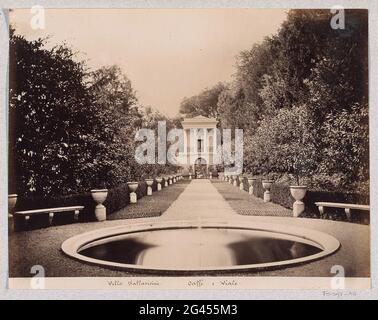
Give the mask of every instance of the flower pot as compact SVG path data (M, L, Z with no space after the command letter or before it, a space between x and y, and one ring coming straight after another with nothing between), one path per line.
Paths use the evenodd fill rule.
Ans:
M17 194L9 194L8 197L8 211L9 215L12 215L17 201Z
M263 187L265 190L264 195L264 199L263 197L264 202L271 202L270 189L274 181L272 180L263 180L262 183Z
M254 182L256 179L257 178L248 177L249 190L249 194L252 195L253 195L254 185L253 187Z
M108 189L92 189L90 191L93 199L96 203L95 212L95 216L98 222L99 221L105 221L106 219L106 208L103 204L103 203L106 199L108 194Z
M154 180L155 179L146 179L145 182L146 180L147 188L147 195L150 196L152 195L152 187Z
M294 217L298 217L300 214L304 212L305 208L304 202L302 200L304 197L307 191L307 186L290 186L290 192L292 196L296 201L293 204L293 215Z
M270 190L271 186L272 185L274 181L272 180L263 180L262 183L264 189Z
M238 176L237 175L233 175L233 185L237 187L238 185Z
M157 184L157 189L159 192L162 188L162 185L161 185L163 178L162 177L158 177L156 178Z
M130 194L130 203L134 204L137 203L137 195L135 191L137 190L138 186L138 182L134 182L136 181L132 182L127 182L128 188L129 186Z
M242 175L240 176L239 177L239 182L240 180L239 188L242 192L244 189L244 176Z

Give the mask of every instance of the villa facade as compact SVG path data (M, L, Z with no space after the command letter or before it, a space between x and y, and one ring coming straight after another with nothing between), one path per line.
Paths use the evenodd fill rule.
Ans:
M200 115L192 118L186 118L181 122L184 134L184 151L180 153L179 158L180 165L189 171L194 173L199 176L208 174L209 168L213 166L215 163L217 147L217 133L216 135L217 121L215 118L208 118Z

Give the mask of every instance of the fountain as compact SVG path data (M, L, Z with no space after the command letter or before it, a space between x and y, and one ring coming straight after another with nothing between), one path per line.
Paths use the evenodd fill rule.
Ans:
M248 221L244 220L222 221L201 221L200 219L196 222L190 221L172 222L157 222L153 224L142 224L126 225L109 228L99 229L78 235L68 239L62 245L63 252L68 255L83 262L116 269L159 273L168 273L213 272L253 270L292 266L324 257L333 253L339 248L340 244L338 240L327 234L314 230L283 225Z

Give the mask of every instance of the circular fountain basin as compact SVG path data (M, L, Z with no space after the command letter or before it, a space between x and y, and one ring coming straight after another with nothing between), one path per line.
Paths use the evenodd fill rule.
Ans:
M315 230L264 223L244 223L223 223L205 222L200 225L192 222L180 223L160 223L145 225L125 226L101 229L75 236L65 241L62 245L63 252L72 257L88 263L119 269L128 269L146 271L185 272L243 270L276 268L304 263L324 257L336 251L340 245L339 241L330 235Z

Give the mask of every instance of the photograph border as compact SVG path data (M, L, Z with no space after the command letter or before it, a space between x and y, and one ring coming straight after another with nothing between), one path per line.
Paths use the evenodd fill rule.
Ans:
M18 278L8 279L8 230L7 209L7 183L2 183L0 189L1 194L0 237L0 299L157 299L161 300L170 299L333 299L378 299L377 285L378 255L377 244L378 234L376 218L370 219L371 289L361 290L357 280L361 280L366 285L366 279L354 278L346 278L347 290L337 290L338 294L334 294L335 290L330 289L332 278L315 278L307 277L290 279L298 283L303 281L304 289L296 289L286 286L282 288L270 289L269 282L275 283L277 277L269 277L274 281L261 277L241 277L252 279L247 281L248 286L236 289L228 288L213 288L204 286L201 291L198 287L177 290L170 288L173 278L159 277L160 281L167 281L167 289L156 289L134 286L121 286L117 289L111 288L106 290L106 296L103 289L112 278L96 278L90 285L87 278L45 278L46 290L31 289L27 290L21 290L31 278ZM29 8L36 4L50 8L182 8L317 8L330 8L335 5L347 8L363 8L369 10L369 106L370 170L370 190L376 190L378 186L377 179L378 132L374 130L378 125L378 112L375 107L378 101L378 92L374 89L378 87L378 74L376 66L378 59L378 39L374 35L378 29L378 3L373 0L352 1L294 0L276 1L272 0L238 1L231 0L227 1L136 1L121 1L113 0L110 5L107 1L32 1L2 0L0 42L0 96L2 100L0 118L1 128L0 145L3 150L7 150L8 128L7 118L8 110L8 21L7 8ZM7 151L1 154L0 174L7 182ZM377 195L371 191L370 198L371 213L374 218L377 205ZM317 280L319 285L317 290L305 286L308 279ZM62 287L62 282L66 282L66 290L56 289L57 286ZM69 279L73 279L78 285L68 286ZM10 284L19 289L8 289ZM193 281L199 278L203 279L207 277L195 277ZM182 281L191 280L186 277ZM252 286L257 289L247 289ZM84 287L89 289L82 289L81 283Z

